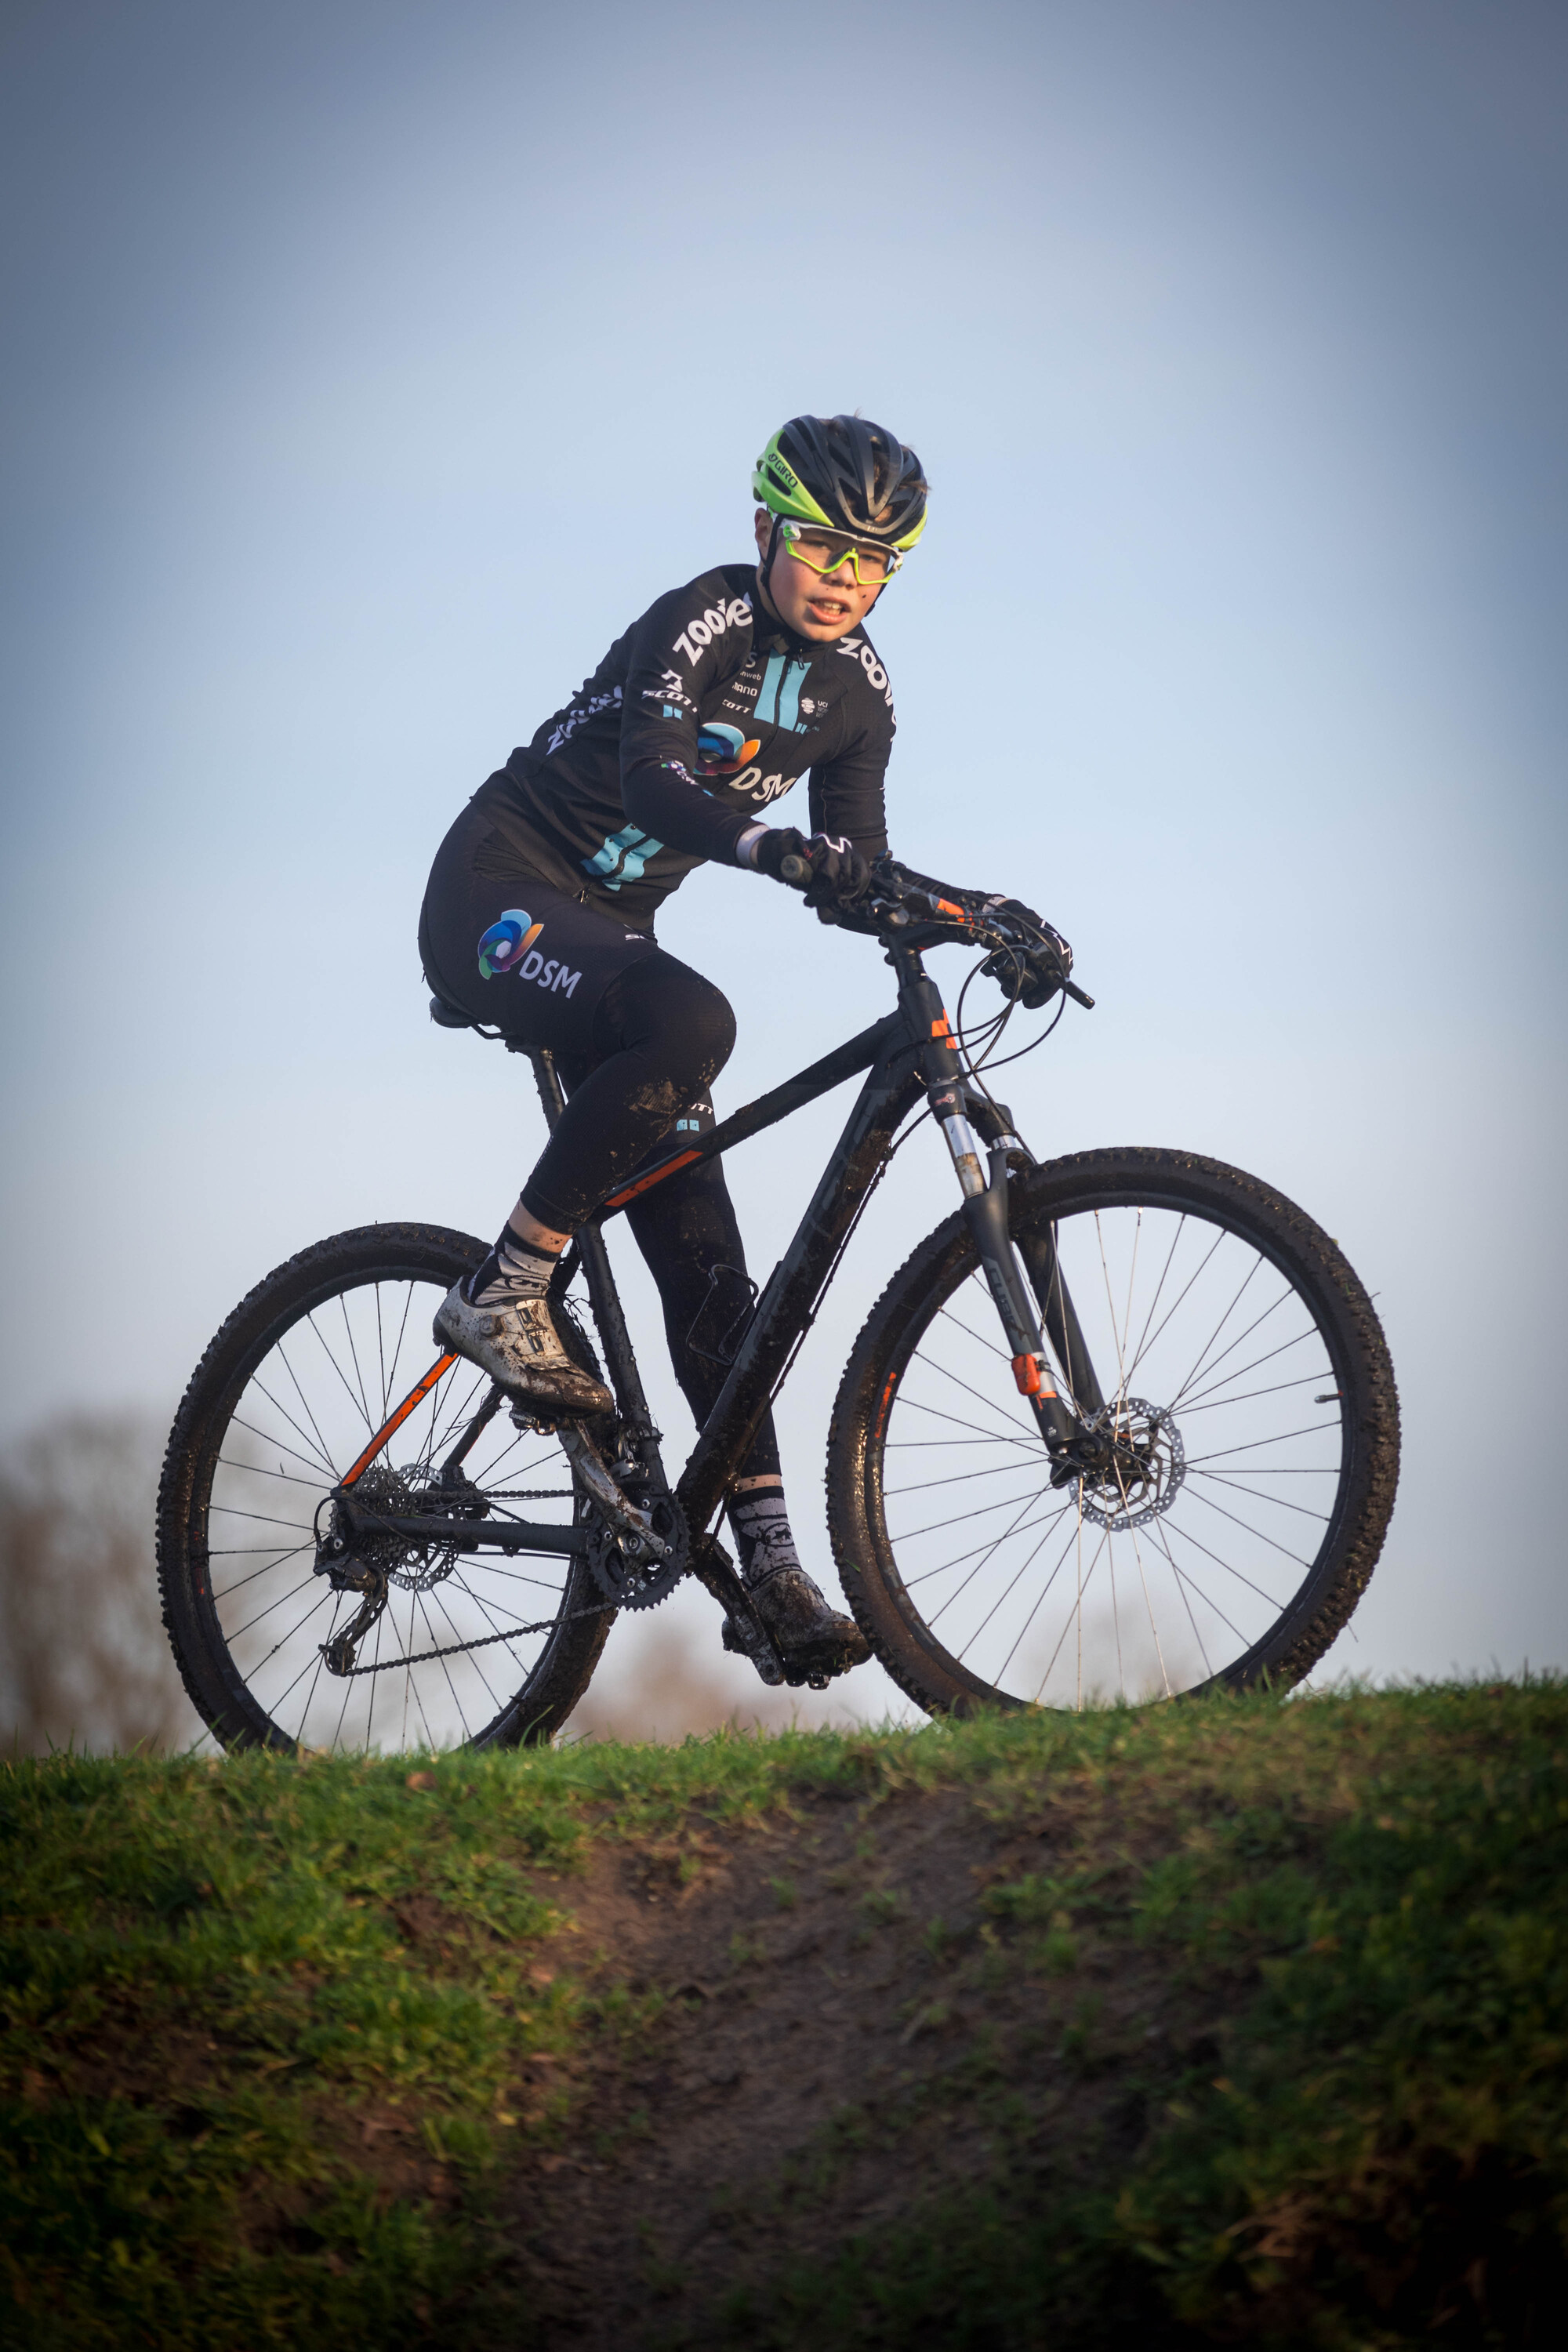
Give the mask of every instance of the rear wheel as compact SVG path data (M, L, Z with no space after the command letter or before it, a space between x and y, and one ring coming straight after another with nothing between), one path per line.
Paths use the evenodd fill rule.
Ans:
M1210 1687L1299 1681L1343 1627L1372 1574L1393 1506L1398 1465L1398 1405L1387 1348L1371 1301L1335 1244L1286 1198L1233 1168L1172 1150L1119 1150L1078 1154L1012 1179L1011 1225L1038 1273L1045 1241L1053 1240L1106 1402L1102 1425L1118 1440L1111 1469L1053 1487L1048 1456L1023 1398L964 1223L956 1214L921 1245L889 1285L861 1333L838 1393L829 1444L828 1503L836 1553L855 1617L894 1680L928 1712L968 1713L979 1706L1135 1704Z
M300 1254L261 1282L221 1328L193 1378L171 1433L159 1497L158 1551L165 1623L193 1704L225 1747L399 1750L513 1745L549 1738L585 1689L612 1621L584 1554L512 1555L388 1542L388 1604L355 1652L361 1671L346 1678L329 1672L324 1651L353 1620L362 1599L316 1573L318 1524L327 1526L330 1492L442 1352L431 1338L432 1314L454 1281L481 1262L486 1245L470 1236L425 1224L384 1224L344 1233ZM416 1515L440 1462L492 1391L488 1378L459 1360L430 1390L364 1474L359 1492L382 1510ZM475 1508L572 1527L575 1513L571 1470L553 1438L516 1431L504 1410L495 1412L462 1465ZM594 1351L563 1309L556 1320L573 1357L596 1373Z

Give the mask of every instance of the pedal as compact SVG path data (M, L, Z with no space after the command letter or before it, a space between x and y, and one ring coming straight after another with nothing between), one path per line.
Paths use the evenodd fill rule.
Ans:
M786 1679L785 1671L771 1641L759 1625L756 1646L750 1646L731 1617L726 1616L721 1630L721 1643L726 1652L748 1658L765 1685L775 1686Z
M828 1689L832 1679L831 1675L819 1670L792 1667L785 1664L784 1678L790 1686L795 1688L807 1687L819 1691Z
M784 1664L757 1614L724 1547L710 1533L697 1536L691 1552L691 1570L725 1612L721 1633L721 1645L730 1653L748 1659L764 1684L774 1687L784 1679Z

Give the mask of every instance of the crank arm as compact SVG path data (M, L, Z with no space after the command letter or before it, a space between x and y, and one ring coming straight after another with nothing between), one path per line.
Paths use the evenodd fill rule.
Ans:
M658 1560L668 1558L671 1547L651 1530L650 1514L635 1506L620 1488L580 1422L562 1421L557 1429L558 1441L571 1461L576 1479L603 1518L617 1529L633 1547Z
M763 1683L774 1686L784 1681L783 1660L761 1621L726 1550L711 1534L699 1534L692 1538L691 1572L725 1611L724 1647L749 1658Z

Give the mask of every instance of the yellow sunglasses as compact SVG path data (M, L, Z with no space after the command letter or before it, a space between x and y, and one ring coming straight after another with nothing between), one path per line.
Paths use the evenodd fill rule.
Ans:
M781 536L792 557L824 578L848 565L856 585L881 585L900 567L903 558L898 551L882 546L856 541L852 537L786 519L781 522Z

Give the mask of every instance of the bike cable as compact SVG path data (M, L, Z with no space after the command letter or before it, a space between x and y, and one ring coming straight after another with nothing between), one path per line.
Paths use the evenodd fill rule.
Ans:
M1068 1001L1065 991L1060 992L1057 1010L1047 1026L1025 1045L997 1061L995 1055L1008 1024L1021 999L1024 973L1020 963L1014 991L1000 1012L981 1024L972 1038L965 1030L963 1013L969 990L992 959L988 955L971 969L961 988L953 1018L953 1041L967 1076L998 1116L1001 1108L980 1074L983 1068L998 1069L1025 1057L1047 1041L1061 1020Z

